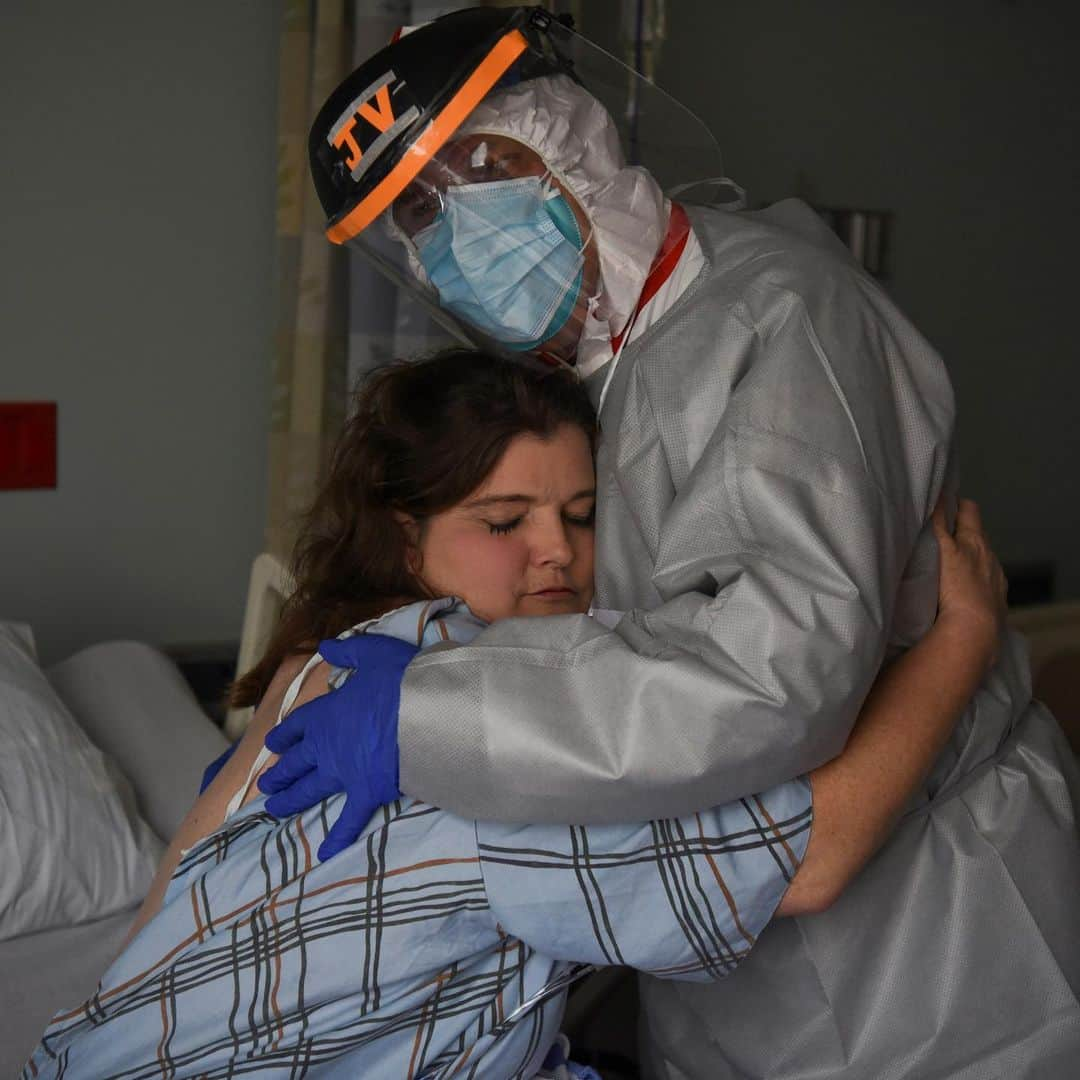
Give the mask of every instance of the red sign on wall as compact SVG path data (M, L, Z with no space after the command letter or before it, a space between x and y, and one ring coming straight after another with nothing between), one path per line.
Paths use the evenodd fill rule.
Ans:
M57 481L57 406L55 402L30 402L26 403L0 403L0 490L55 488Z

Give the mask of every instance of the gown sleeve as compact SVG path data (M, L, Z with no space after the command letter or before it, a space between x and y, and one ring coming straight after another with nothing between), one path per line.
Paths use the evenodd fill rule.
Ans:
M726 976L744 959L776 909L804 855L811 827L810 783L800 778L755 796L681 818L630 825L568 826L477 823L478 850L489 904L501 930L556 959L606 965L627 965L666 978L705 982Z
M764 316L732 307L734 326L718 325L719 335L746 337L746 346L729 364L731 390L714 412L669 404L662 379L625 396L618 424L605 427L598 469L600 514L618 509L629 533L649 485L672 485L656 521L598 551L606 574L644 578L657 603L626 612L612 629L585 616L506 620L482 632L470 646L424 655L408 667L402 689L399 732L402 790L470 818L539 822L619 822L678 816L736 799L808 772L840 752L886 652L897 594L914 551L933 543L927 522L946 475L952 400L944 370L930 347L896 344L869 300L838 289L814 310L797 294L772 288ZM936 594L936 558L933 579L922 582L920 608L931 621ZM636 544L649 550L633 567L623 556ZM693 391L705 400L712 375L704 374ZM682 368L671 377L683 387L694 373ZM680 472L670 460L693 450ZM626 382L644 384L640 363Z

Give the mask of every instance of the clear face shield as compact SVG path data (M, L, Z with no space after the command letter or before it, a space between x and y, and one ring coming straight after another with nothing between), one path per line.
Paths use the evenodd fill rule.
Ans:
M419 29L380 55L392 78L368 97L343 95L312 133L313 173L319 186L318 161L362 175L357 192L329 222L327 237L358 250L401 287L409 290L445 328L464 341L493 350L572 363L583 334L616 336L631 317L651 265L667 237L670 205L665 192L683 192L723 173L720 152L712 135L692 113L625 65L536 8L500 13L501 23L451 71L440 90L410 106L415 116L390 150L387 138L379 161L378 137L391 135L407 116L395 102L394 83L409 57L400 54L414 36L427 35L426 48L439 45L443 19ZM364 147L365 126L382 130Z

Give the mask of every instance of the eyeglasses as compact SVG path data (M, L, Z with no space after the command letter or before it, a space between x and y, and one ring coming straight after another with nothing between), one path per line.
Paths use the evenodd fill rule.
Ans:
M512 138L494 135L472 135L445 146L425 167L417 177L394 202L392 211L395 222L409 238L431 224L442 210L444 192L451 186L483 183L529 176L542 176L547 170L542 158L531 149Z

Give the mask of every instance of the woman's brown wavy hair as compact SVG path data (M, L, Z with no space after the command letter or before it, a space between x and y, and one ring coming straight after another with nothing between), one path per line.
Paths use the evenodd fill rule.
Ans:
M311 652L320 640L336 635L352 625L428 595L409 567L407 538L401 514L420 522L461 502L490 475L514 437L526 433L548 438L564 423L583 429L595 450L596 418L584 389L574 376L562 370L541 369L510 362L476 350L450 349L420 360L395 362L371 372L357 393L354 410L336 446L326 480L303 522L290 565L295 586L261 660L230 687L229 704L235 707L254 705L261 699L281 663L291 655Z

